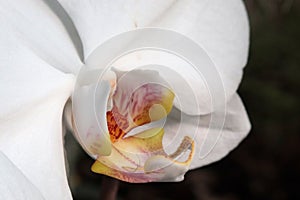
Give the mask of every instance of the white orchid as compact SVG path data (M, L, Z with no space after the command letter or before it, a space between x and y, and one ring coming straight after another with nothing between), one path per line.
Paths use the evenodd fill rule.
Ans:
M197 128L197 133L194 138L187 137L182 147L187 143L193 155L189 155L183 167L169 168L156 176L146 173L136 178L134 173L126 173L126 178L122 178L119 173L111 173L111 169L120 167L112 164L118 163L119 158L111 160L101 150L93 167L94 171L132 182L163 181L179 181L187 170L197 168L220 159L239 144L249 131L250 126L247 114L240 99L236 93L248 55L249 29L247 16L242 0L183 0L179 1L169 0L160 1L150 0L137 1L131 0L123 1L89 0L59 0L58 2L49 0L0 0L0 49L1 53L0 64L0 89L1 93L0 116L0 199L72 199L66 175L63 142L63 127L62 118L65 104L73 92L77 76L81 67L87 63L93 63L95 55L102 57L97 52L97 47L115 35L143 27L157 27L175 31L190 38L203 48L216 67L222 81L225 94L226 113L222 110L212 109L209 94L203 87L203 81L194 78L192 73L176 66L185 65L176 59L164 58L150 51L150 59L156 59L169 66L182 75L192 87L196 88L195 97L200 100L198 107L189 106L187 98L182 107L175 100L174 104L187 119L181 126L185 132ZM201 133L209 131L214 135L221 130L209 128L211 115L218 117L226 116L221 136L208 155L204 157L194 156L199 154L203 137ZM173 95L186 96L185 90L171 90L159 87L168 100L159 101L167 112L155 119L164 118L172 110ZM140 53L132 55L115 63L116 67L130 67L139 62L140 58L148 55ZM108 98L101 101L105 106L109 98L113 98L114 102L118 102L118 94L111 91L115 85L111 84L106 92L100 93ZM121 147L125 145L138 143L125 143L130 137L114 141L116 135L111 135L112 141ZM136 70L132 73L134 81L138 82L139 73L145 73L152 76L154 72ZM72 35L72 31L77 30L82 44L82 49ZM115 69L115 77L108 80L118 81L120 70ZM154 76L161 81L171 81L165 76ZM116 88L126 89L126 85L119 81ZM170 156L171 160L177 156L177 145L172 150L176 152ZM156 161L154 165L147 165L151 172L157 165ZM158 130L154 137L162 137L162 131ZM200 125L192 123L194 119L200 119ZM111 111L107 106L103 112ZM165 130L165 132L172 131L173 127ZM162 144L158 143L159 149L163 149ZM165 165L167 160L159 160ZM143 168L136 171L139 173L143 172ZM139 144L147 146L149 142ZM90 154L93 149L86 149ZM82 50L83 59L79 57ZM128 146L136 149L134 145ZM154 120L148 119L147 123ZM205 139L210 140L210 135Z

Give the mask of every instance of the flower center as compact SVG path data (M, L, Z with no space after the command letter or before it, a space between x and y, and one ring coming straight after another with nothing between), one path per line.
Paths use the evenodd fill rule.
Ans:
M153 83L149 83L143 85L134 91L130 96L124 92L117 89L117 93L123 93L120 95L114 95L114 104L112 109L106 113L107 125L110 136L111 141L115 142L119 139L124 137L129 131L136 127L141 126L150 122L159 120L167 116L167 114L171 111L174 97L174 93L169 89L161 85ZM121 97L120 99L116 100L118 98L115 96Z

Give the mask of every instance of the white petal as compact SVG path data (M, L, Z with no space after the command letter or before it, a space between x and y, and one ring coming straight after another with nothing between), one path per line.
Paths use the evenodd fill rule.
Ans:
M241 142L247 135L250 129L250 123L246 112L242 102L237 94L235 94L228 103L226 109L226 116L224 125L221 130L222 124L214 124L215 122L210 123L212 115L208 115L197 117L190 116L183 114L180 118L180 113L171 113L172 118L168 119L165 128L164 147L168 153L174 151L174 146L178 145L184 136L188 136L194 139L196 148L194 157L190 169L192 169L206 165L219 160L225 156ZM216 111L216 117L222 117L223 115L222 111ZM203 146L204 141L214 145Z
M153 21L160 17L172 4L173 0L166 0L162 1L150 0L139 1L131 0L116 0L112 1L106 0L92 0L88 1L84 0L58 0L70 16L74 23L78 31L83 43L85 58L99 45L108 39L117 34L139 27L147 26Z
M223 82L226 95L230 99L237 89L242 77L242 70L246 63L248 57L249 35L249 25L246 10L241 0L229 0L225 1L221 0L209 0L205 1L193 0L184 0L182 1L177 1L162 18L154 22L153 25L166 28L177 31L189 37L205 49L212 60L216 65ZM201 81L192 78L192 74L189 75L193 85L199 85L203 88ZM210 105L207 101L206 105ZM198 113L190 113L194 115Z
M97 84L93 82L93 84L77 86L72 98L73 102L74 128L76 128L75 135L84 148L90 155L95 157L95 159L97 155L110 155L111 151L111 143L108 129L106 120L107 104L111 88L109 81L105 81L103 80Z
M62 114L64 105L70 94L74 86L74 76L65 74L54 68L36 55L30 47L26 47L16 39L14 35L7 28L7 32L0 31L0 52L1 56L0 63L0 89L1 93L0 108L0 149L22 172L42 194L47 199L71 199L71 194L68 185L65 168L62 132Z
M147 0L136 3L136 1L88 1L75 1L59 0L70 15L76 26L82 39L85 51L86 58L95 48L106 40L115 35L139 27L158 27L170 29L176 31L189 37L206 50L207 54L215 64L223 82L226 96L230 99L236 91L242 76L242 70L247 61L249 40L249 28L247 16L243 3L239 0L230 0L226 1L218 0L192 0L170 1L151 1ZM191 85L197 90L196 96L200 102L200 109L193 109L192 106L182 109L188 114L196 115L209 113L213 110L209 93L205 85L205 80L195 76L192 71L187 70L188 64L169 57L147 52L146 54L140 53L135 53L125 61L121 59L122 66L127 65L162 64L176 69L187 81ZM185 89L181 91L184 96L190 96L189 93L184 94ZM141 62L142 59L147 61Z
M0 151L0 167L1 165L0 172L0 199L4 199L8 200L12 199L17 200L39 200L44 199L40 192L38 190L10 160Z
M54 1L26 0L14 0L12 1L0 0L0 16L1 14L0 25L1 31L5 32L9 31L12 36L18 39L18 42L26 46L42 59L61 71L74 73L78 71L81 64L80 58L72 41L65 27L59 18L56 13L60 14L63 10L56 1L57 7ZM48 7L52 4L52 8ZM5 48L2 45L1 48Z

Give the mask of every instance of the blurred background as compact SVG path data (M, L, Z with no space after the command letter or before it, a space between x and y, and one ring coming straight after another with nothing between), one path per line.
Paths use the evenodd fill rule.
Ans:
M252 125L251 133L237 148L221 161L187 173L184 181L180 183L160 183L138 184L120 183L118 199L123 200L178 199L203 200L210 199L214 200L221 199L235 200L242 199L300 199L299 191L300 187L300 94L300 0L246 0L245 2L249 15L251 27L251 45L248 65L245 69L244 78L240 87L239 92L247 108ZM67 152L74 152L68 153L70 184L75 200L93 200L100 199L101 187L103 176L90 172L90 167L93 162L81 149L71 134L66 134ZM74 151L78 152L76 157Z

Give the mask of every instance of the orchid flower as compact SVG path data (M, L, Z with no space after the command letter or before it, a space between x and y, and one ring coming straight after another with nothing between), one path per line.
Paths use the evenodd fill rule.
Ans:
M92 133L92 139L84 141L86 152L95 156L96 161L92 167L93 171L131 182L168 181L181 181L186 171L200 167L221 159L240 143L250 130L250 124L242 102L236 92L242 76L242 71L247 61L249 40L249 26L245 8L241 0L183 0L179 1L169 0L160 1L148 0L139 1L73 0L14 0L10 1L0 0L0 49L1 53L0 82L1 99L0 110L0 199L72 199L66 175L63 141L63 131L65 127L63 120L64 107L74 91L77 76L82 66L92 62L93 55L100 56L96 52L98 47L113 36L128 31L146 27L157 27L175 31L190 38L203 48L216 67L224 87L226 111L211 108L209 95L204 88L202 80L195 79L192 73L184 68L185 63L153 53L150 57L172 66L174 71L179 72L194 90L196 98L201 100L197 108L189 104L189 98L185 98L182 107L176 100L176 96L188 96L187 91L162 84L144 83L138 89L133 91L134 83L141 82L143 76L160 83L171 81L176 85L176 80L171 80L154 70L136 70L134 64L147 55L137 53L115 63L115 68L106 74L99 90L99 112L103 120L103 130L107 129L105 140L97 138ZM213 149L204 157L199 157L203 135L209 129L211 134L222 132ZM164 147L178 123L178 112L186 119L181 125L183 135L169 151ZM141 126L154 123L171 115L169 125L161 129L149 127L132 135L128 133ZM209 127L211 116L222 116L226 114L222 130ZM130 111L121 111L120 107L132 100L140 104L139 109ZM124 152L147 152L139 156L139 162L131 162L132 154L127 158ZM154 93L148 102L138 101L139 97L146 97L150 92ZM132 67L127 80L122 82L122 74ZM73 38L74 29L78 33L82 46ZM187 153L183 160L176 160L181 153ZM195 138L188 135L190 130L196 130ZM71 119L71 112L65 111L66 118ZM122 97L129 90L133 96ZM118 123L122 118L127 124ZM80 52L84 52L81 60ZM210 140L210 135L205 139Z

